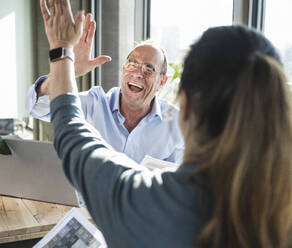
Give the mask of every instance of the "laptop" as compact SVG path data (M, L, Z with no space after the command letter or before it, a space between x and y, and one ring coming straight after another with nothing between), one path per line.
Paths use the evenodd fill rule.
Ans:
M11 150L12 155L0 155L0 194L5 195L42 201L74 206L80 206L84 204L80 196L66 178L64 174L61 161L58 157L51 142L45 142L30 140L23 140L11 138L4 139Z

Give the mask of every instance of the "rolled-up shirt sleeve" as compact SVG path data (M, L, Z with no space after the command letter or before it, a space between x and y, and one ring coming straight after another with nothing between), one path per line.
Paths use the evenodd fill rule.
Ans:
M37 99L36 87L44 81L47 77L46 75L39 78L38 78L34 84L30 86L26 98L26 109L27 111L32 117L46 121L50 121L50 107L49 96L45 95L46 96L42 96Z

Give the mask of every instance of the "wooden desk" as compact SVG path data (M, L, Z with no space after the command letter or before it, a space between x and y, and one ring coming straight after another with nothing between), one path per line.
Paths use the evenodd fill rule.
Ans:
M0 243L5 243L37 238L43 237L73 206L68 206L50 203L41 202L37 201L4 196L0 196ZM89 219L92 219L88 213L86 207L79 208L83 214Z

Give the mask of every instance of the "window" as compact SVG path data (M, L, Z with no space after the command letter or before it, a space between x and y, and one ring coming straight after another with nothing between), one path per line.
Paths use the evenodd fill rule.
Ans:
M0 95L0 106L1 104L0 118L22 118L27 116L24 105L26 92L33 79L33 58L32 51L33 47L32 45L33 35L30 23L31 23L31 2L26 3L23 1L12 0L7 2L1 2L0 21L0 27L2 35L2 39L0 41L0 52L1 56L0 67L1 74Z
M28 114L25 109L25 100L27 91L34 78L34 60L33 43L32 16L32 10L34 3L31 1L25 1L11 0L9 1L1 1L0 8L0 28L1 32L0 49L1 58L0 65L1 78L0 89L0 135L3 135L13 133L30 138L32 138L32 133L23 128L28 125Z
M288 77L289 82L292 82L292 34L291 29L292 17L291 13L292 7L292 0L278 0L276 1L266 1L265 16L264 28L264 32L268 39L272 41L277 48L280 54L285 71Z
M213 26L228 25L232 25L233 7L233 0L222 0L218 1L214 0L207 0L203 1L199 0L155 0L151 2L151 11L150 16L151 20L150 29L150 38L158 42L166 49L168 56L169 62L176 62L181 60L189 46L191 44L208 28Z
M151 0L150 17L150 38L160 44L167 51L169 65L168 68L168 75L169 79L166 85L159 93L159 97L163 98L175 104L177 104L176 94L180 77L180 73L182 69L181 63L189 47L204 31L210 27L226 25L232 25L233 13L233 0L222 0L218 1L214 0L207 0L203 1L199 0Z

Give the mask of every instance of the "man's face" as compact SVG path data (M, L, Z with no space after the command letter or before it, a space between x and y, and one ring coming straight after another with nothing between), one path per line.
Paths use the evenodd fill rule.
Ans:
M121 97L122 104L126 104L128 107L137 109L150 107L152 101L156 93L166 81L167 77L160 74L163 61L163 56L160 50L148 45L144 45L135 48L131 53L128 59L134 66L129 66L126 62L123 66L122 85L121 87L122 91L122 99ZM148 76L146 70L151 70L152 68L153 72Z

